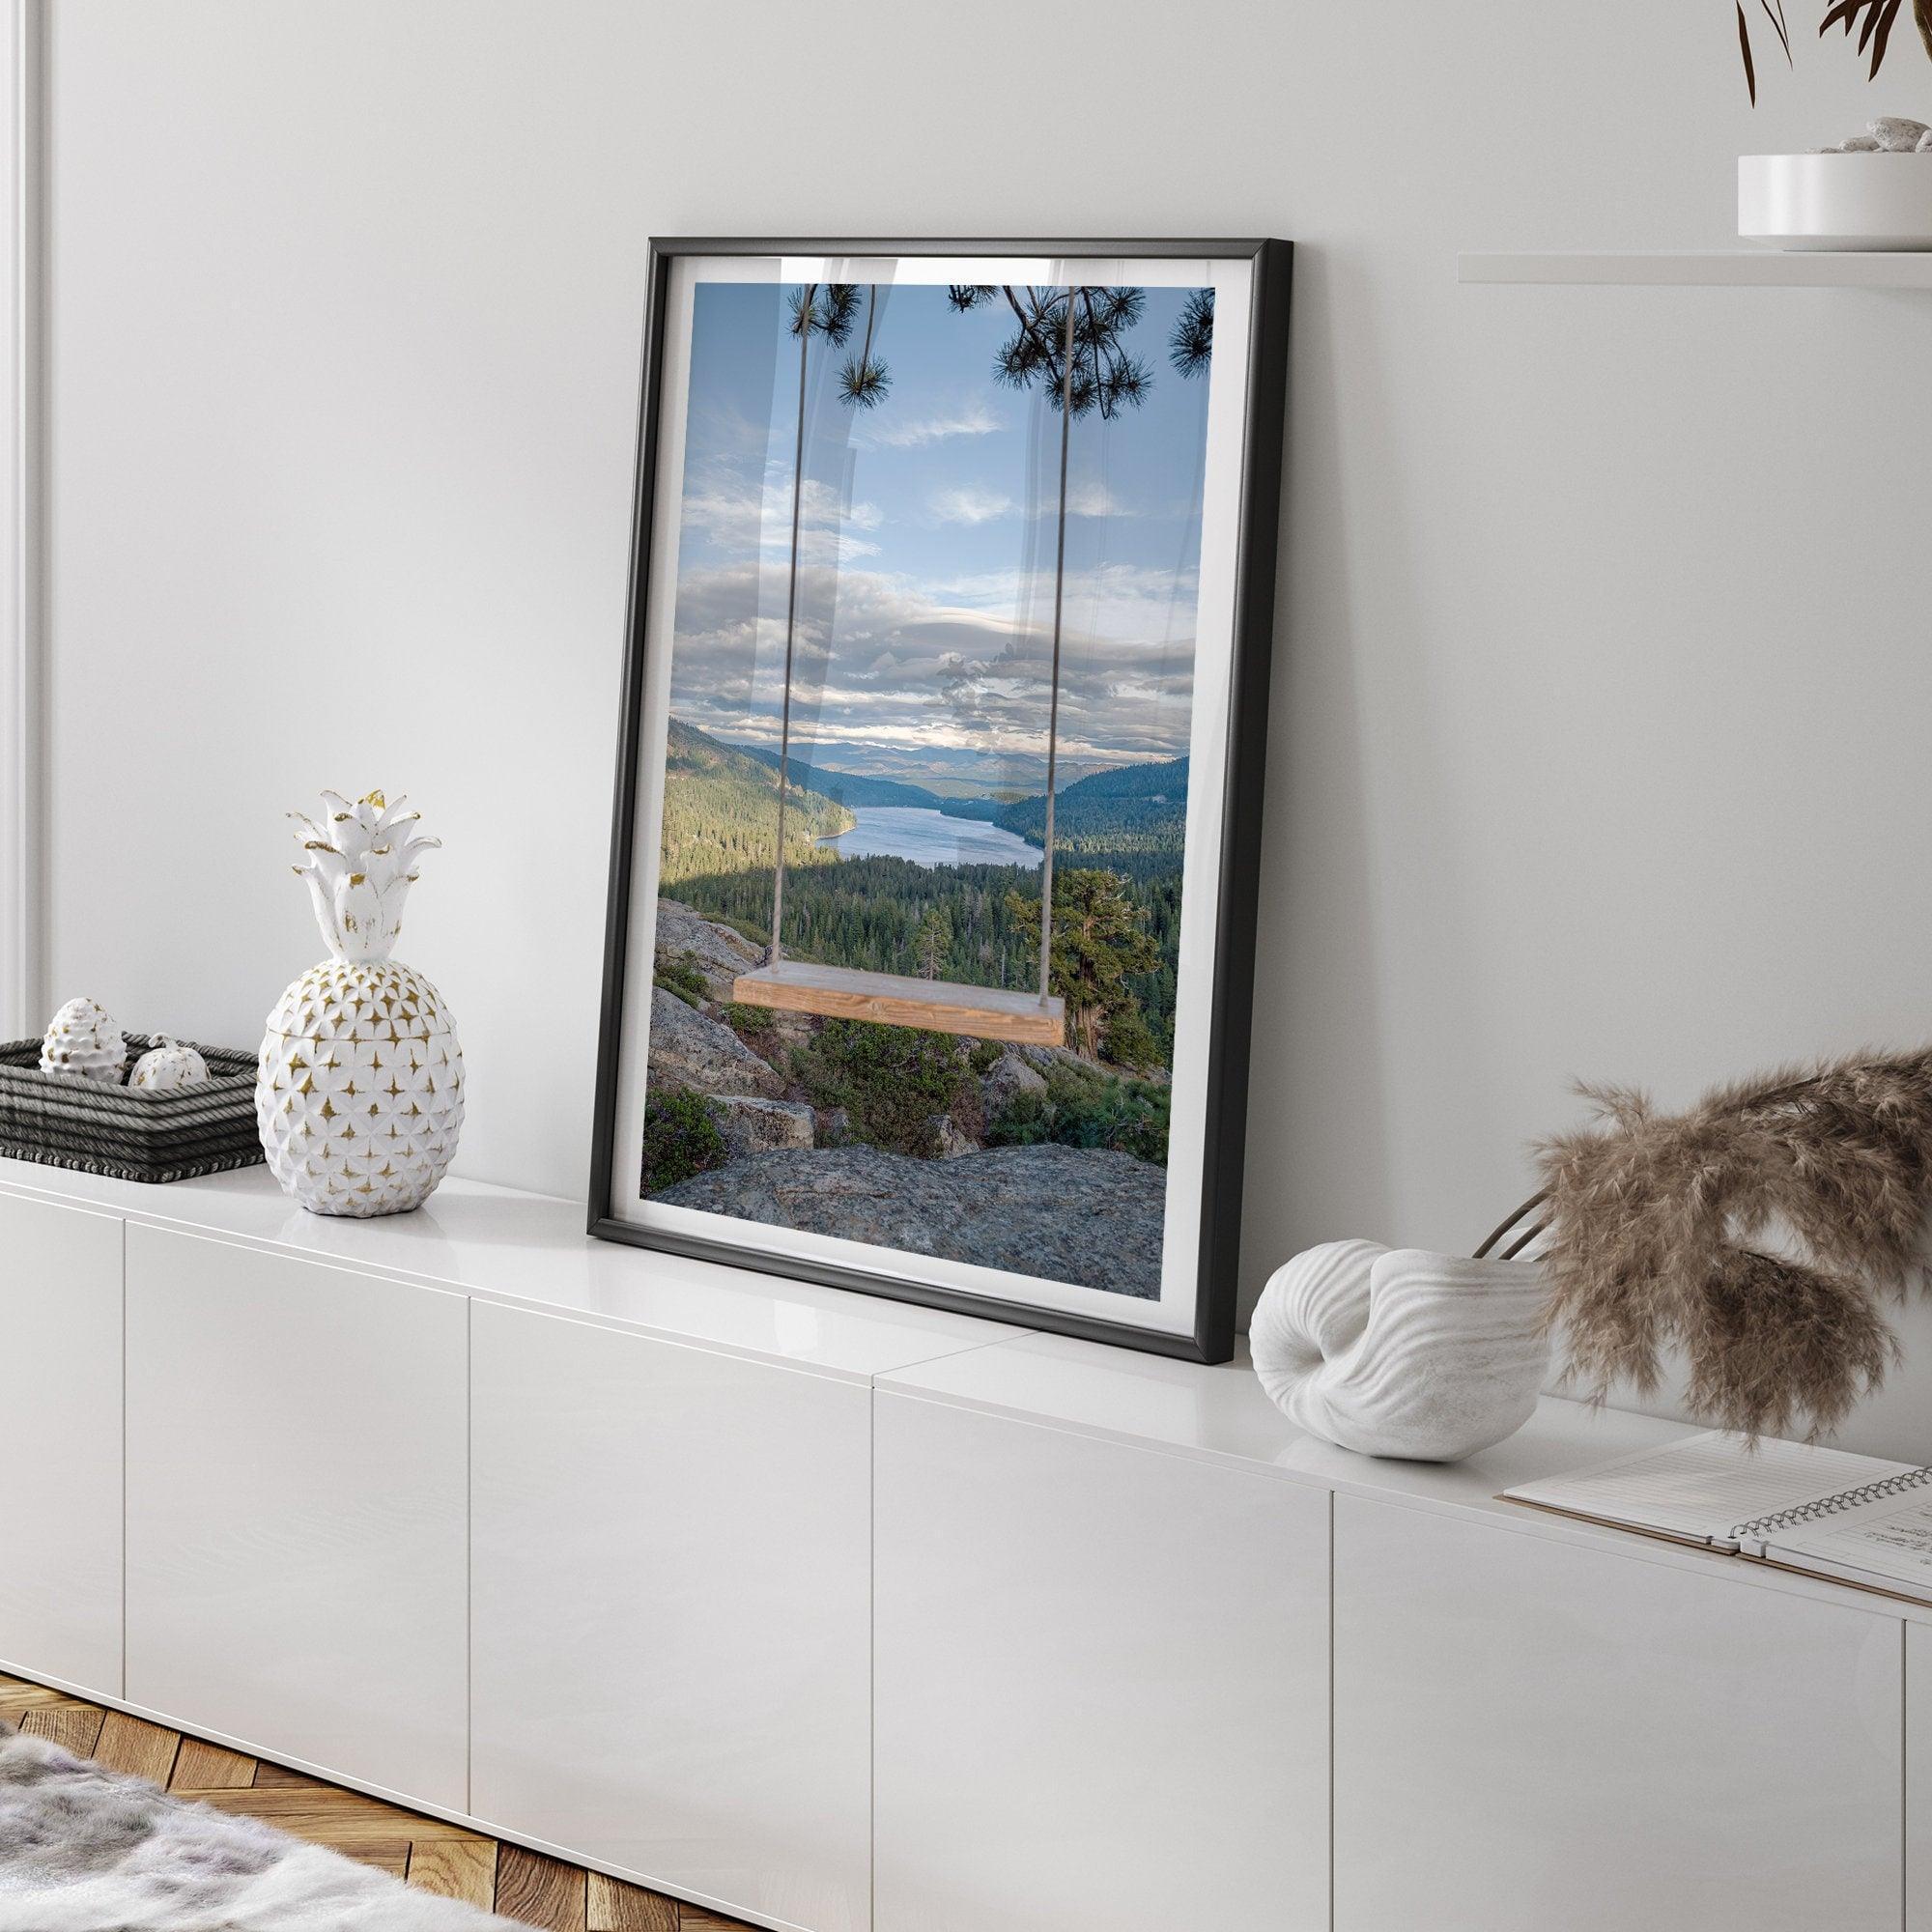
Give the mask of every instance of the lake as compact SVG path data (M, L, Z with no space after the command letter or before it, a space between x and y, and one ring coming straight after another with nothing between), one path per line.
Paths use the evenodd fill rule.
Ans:
M1004 865L1032 870L1040 867L1041 850L1002 827L980 821L952 817L931 808L874 807L852 809L857 824L852 830L821 841L844 857L893 856L906 859L926 867L956 865Z

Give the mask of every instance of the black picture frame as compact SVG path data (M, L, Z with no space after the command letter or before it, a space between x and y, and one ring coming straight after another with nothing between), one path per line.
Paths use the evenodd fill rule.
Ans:
M588 1232L595 1237L1205 1363L1224 1362L1233 1354L1243 1190L1262 817L1285 457L1293 243L1283 240L671 238L650 241L620 716L594 1105ZM669 275L680 256L1208 258L1248 262L1252 302L1237 530L1229 716L1202 1170L1203 1199L1194 1327L1188 1335L1052 1310L639 1226L611 1213L646 658L646 628Z

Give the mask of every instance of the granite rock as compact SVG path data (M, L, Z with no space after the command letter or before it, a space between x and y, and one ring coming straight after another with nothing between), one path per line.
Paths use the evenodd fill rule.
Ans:
M785 1149L810 1149L814 1143L815 1122L812 1108L802 1103L731 1094L713 1098L715 1121L733 1157Z
M863 1146L754 1154L692 1178L654 1197L663 1203L920 1254L964 1261L1031 1277L1078 1282L1142 1300L1158 1298L1167 1171L1119 1151L1049 1145L983 1151L949 1160L923 1160Z
M995 1118L1022 1094L1045 1094L1047 1083L1042 1074L1018 1054L1009 1050L988 1069L981 1082L984 1108L988 1119Z
M785 1094L785 1080L776 1069L743 1044L729 1027L699 1012L663 987L653 987L648 1050L648 1084L650 1088L680 1087L712 1096L753 1096L779 1100Z
M950 1115L939 1115L932 1122L939 1159L954 1160L980 1151L980 1143L964 1130Z
M735 976L762 963L759 950L729 928L706 920L683 903L660 897L654 940L656 951L675 960L689 955L705 981L708 994L715 1000L729 1000Z

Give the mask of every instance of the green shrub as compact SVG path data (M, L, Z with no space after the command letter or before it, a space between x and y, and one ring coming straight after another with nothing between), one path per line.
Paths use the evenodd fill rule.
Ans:
M706 1098L689 1090L673 1088L647 1100L642 1132L641 1192L648 1197L725 1162L729 1151L716 1122L716 1111Z
M708 988L696 955L688 951L674 956L660 949L656 956L653 981L696 1009L707 998Z
M814 1106L825 1110L845 1109L854 1138L889 1151L931 1159L938 1151L932 1119L952 1110L969 1079L950 1037L918 1030L831 1019L824 1024L811 1045L794 1051L791 1066Z
M1045 1095L1037 1091L1029 1090L1017 1093L987 1125L985 1137L989 1146L1031 1146L1051 1141L1055 1110Z
M1004 1056L1006 1049L1003 1043L996 1041L971 1041L967 1060L975 1074L984 1076Z
M763 952L770 943L769 926L724 913L707 914L712 923L729 928Z
M720 1016L739 1039L760 1057L781 1070L785 1062L785 1042L777 1029L777 1010L763 1006L732 1001L721 1008Z
M990 1146L1029 1146L1053 1143L1079 1148L1102 1148L1122 1151L1157 1166L1167 1164L1170 1108L1168 1091L1153 1085L1057 1067L1049 1077L1046 1094L1034 1091L1017 1094L989 1124L984 1137Z
M1162 1049L1137 1008L1129 1008L1110 1015L1103 1026L1102 1050L1106 1059L1119 1065L1130 1068L1142 1068L1160 1065L1163 1058Z

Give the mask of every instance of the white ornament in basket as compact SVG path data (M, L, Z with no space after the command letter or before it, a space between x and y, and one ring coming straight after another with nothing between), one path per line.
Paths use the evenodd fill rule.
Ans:
M1299 1428L1349 1449L1375 1456L1435 1462L1456 1462L1515 1433L1532 1414L1549 1365L1549 1343L1542 1322L1547 1291L1535 1262L1452 1257L1356 1239L1328 1243L1296 1256L1270 1277L1250 1322L1253 1366L1270 1397Z
M79 1077L117 1086L128 1063L125 1035L108 1013L93 1000L82 996L69 1001L58 1009L43 1037L40 1063L42 1072Z
M130 1089L159 1094L208 1082L211 1074L206 1061L199 1051L167 1036L157 1036L158 1044L141 1056L134 1065L128 1081Z
M332 955L290 984L270 1018L258 1064L255 1112L269 1165L286 1191L312 1212L368 1218L414 1209L435 1190L454 1157L464 1115L464 1062L453 1020L433 984L390 956L418 856L440 842L415 833L416 817L374 792L355 803L327 792L323 822L297 813L305 858L296 869L310 886L318 922Z

